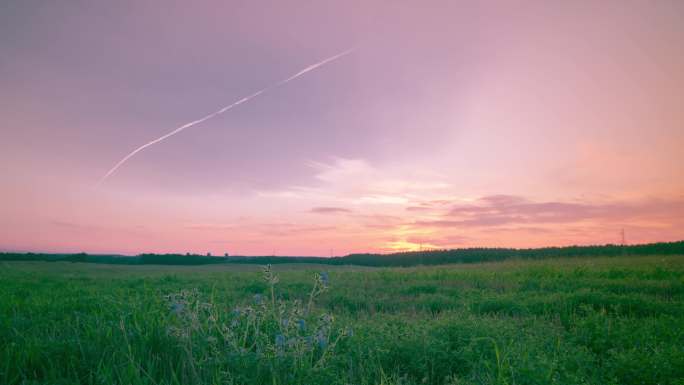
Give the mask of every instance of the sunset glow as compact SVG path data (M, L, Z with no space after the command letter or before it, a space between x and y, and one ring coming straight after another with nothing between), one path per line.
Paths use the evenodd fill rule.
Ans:
M266 6L250 2L203 2L192 8L160 1L76 3L18 1L0 6L0 115L0 188L0 250L137 254L147 252L184 252L244 255L341 255L358 252L387 252L469 247L527 247L619 243L623 228L628 243L684 240L684 5L677 1L481 2L392 2L386 1L274 3ZM284 84L146 148L119 166L120 160L140 146L273 84ZM343 57L312 69L312 64L343 52Z

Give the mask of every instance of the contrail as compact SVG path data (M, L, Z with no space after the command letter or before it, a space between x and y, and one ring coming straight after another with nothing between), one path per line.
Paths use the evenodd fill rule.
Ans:
M262 89L216 111L201 118L185 124L164 135L145 144L137 148L123 158L110 169L98 182L98 186L102 183L133 156L146 148L158 143L188 128L201 123L225 112L235 107L252 99L269 90L283 85L317 68L353 52L355 48L352 48L311 65L305 68L293 75L272 85Z

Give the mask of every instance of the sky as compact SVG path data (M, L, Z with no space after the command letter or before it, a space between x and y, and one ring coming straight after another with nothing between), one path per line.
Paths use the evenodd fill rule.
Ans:
M528 247L620 243L623 228L628 243L684 240L684 2L678 1L286 1L120 1L114 2L9 0L0 5L0 250L131 254L184 252L241 255L336 255L468 247ZM138 152L99 184L111 167L136 148L351 48L352 52Z

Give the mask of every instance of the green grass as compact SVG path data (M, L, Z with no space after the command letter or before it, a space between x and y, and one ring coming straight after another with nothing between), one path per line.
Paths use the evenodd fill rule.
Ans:
M271 302L271 284L263 279L260 267L251 265L189 266L117 266L56 262L0 262L0 384L477 384L684 384L684 256L654 256L541 260L407 268L359 268L344 266L274 265L279 281L274 287L275 301ZM315 298L311 312L306 309L317 271L329 271L330 287ZM306 328L296 329L294 320L306 319ZM321 332L326 335L324 345L315 343Z

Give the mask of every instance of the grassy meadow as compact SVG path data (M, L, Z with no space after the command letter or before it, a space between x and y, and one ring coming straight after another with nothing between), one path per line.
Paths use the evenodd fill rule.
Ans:
M461 384L684 384L684 256L626 256L606 258L565 258L402 268L378 268L285 263L265 272L261 266L229 264L196 266L113 265L58 262L0 262L0 384Z

